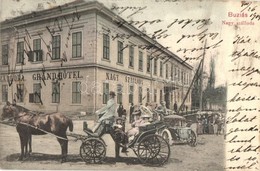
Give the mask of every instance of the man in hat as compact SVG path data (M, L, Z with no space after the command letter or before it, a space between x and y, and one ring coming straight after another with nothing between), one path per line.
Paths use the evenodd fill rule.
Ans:
M114 122L115 115L116 111L116 104L114 98L116 96L115 93L116 92L110 91L109 95L109 99L107 103L107 105L100 109L95 112L99 117L100 117L93 130L93 132L98 134L99 135L101 134L104 128L104 125L102 123L106 120L110 121L111 125L111 127Z

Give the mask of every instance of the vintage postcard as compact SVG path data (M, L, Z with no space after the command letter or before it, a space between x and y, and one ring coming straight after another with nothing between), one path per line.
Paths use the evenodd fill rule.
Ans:
M0 168L4 170L14 169L19 170L131 170L224 171L255 171L260 170L259 162L260 142L259 130L260 96L260 1L206 0L35 0L0 0L0 7L0 110Z

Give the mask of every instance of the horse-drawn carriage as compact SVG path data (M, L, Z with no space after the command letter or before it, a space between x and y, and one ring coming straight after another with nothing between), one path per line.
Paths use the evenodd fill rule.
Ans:
M106 144L102 137L105 134L110 134L115 143L120 146L125 148L132 149L142 163L151 166L160 166L164 164L168 161L170 154L170 148L168 142L156 133L160 130L164 129L165 125L160 121L155 121L148 125L139 128L139 132L132 141L126 141L126 134L113 127L109 120L102 122L103 128L100 134L93 133L87 126L85 122L83 129L86 134L84 135L73 133L66 133L67 127L71 132L73 129L73 124L71 120L61 113L54 113L39 115L21 106L8 104L3 108L3 119L14 120L16 124L16 128L21 140L21 155L19 159L23 160L24 157L31 152L31 135L40 134L50 134L56 137L61 146L62 156L62 161L66 161L68 144L67 136L71 136L82 141L80 148L80 157L87 163L99 163L105 160L106 154Z
M99 136L91 131L92 130L87 127L86 121L83 127L83 131L87 134L84 136L76 134L68 134L68 135L76 138L82 141L80 148L80 155L83 160L87 163L100 163L105 160L106 154L106 144L102 137L102 135L106 134L110 134L115 143L124 148L132 149L142 164L153 166L160 166L164 164L168 161L170 153L170 148L168 142L159 135L155 133L164 127L165 127L163 123L159 121L157 121L143 127L139 127L139 134L136 135L132 141L129 142L125 139L127 138L126 134L119 130L112 127L110 122L108 121L101 124L104 124L104 128Z

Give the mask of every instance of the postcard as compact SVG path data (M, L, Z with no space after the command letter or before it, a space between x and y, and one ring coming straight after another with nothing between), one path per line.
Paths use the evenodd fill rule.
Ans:
M131 170L224 171L260 171L259 161L260 143L259 129L260 113L260 31L260 1L206 0L41 0L2 0L0 18L1 37L0 56L0 112L0 168L4 170Z

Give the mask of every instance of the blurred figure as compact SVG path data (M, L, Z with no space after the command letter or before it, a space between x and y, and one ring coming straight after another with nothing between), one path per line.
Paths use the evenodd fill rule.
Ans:
M123 106L121 101L117 110L118 116L118 117L122 117L124 108L123 107Z
M131 103L129 117L129 123L132 123L134 121L132 113L134 112L134 105L135 104Z

